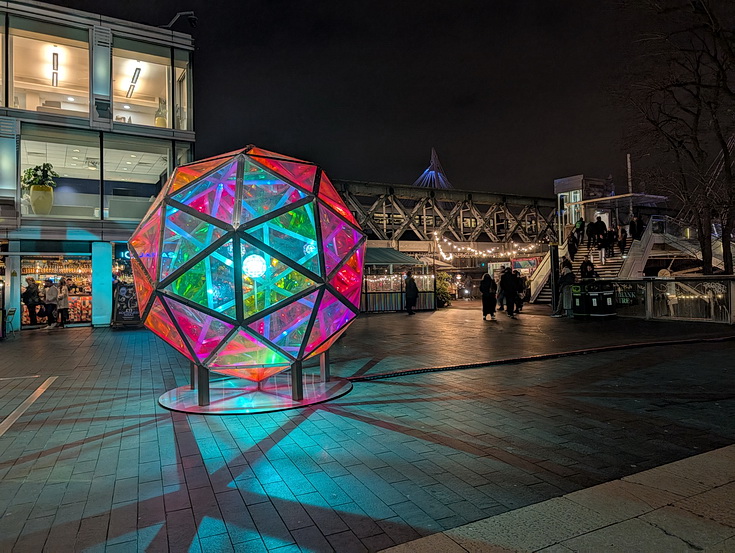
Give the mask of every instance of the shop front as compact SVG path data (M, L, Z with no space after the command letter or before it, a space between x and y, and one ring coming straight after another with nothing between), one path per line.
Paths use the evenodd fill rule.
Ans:
M49 278L54 284L58 284L61 278L65 278L69 291L69 324L92 324L92 270L90 256L24 256L20 260L22 293L26 291L29 277L37 284L42 302L44 295L44 284ZM21 329L48 323L48 315L42 305L29 306L22 302L21 307ZM35 310L32 314L29 309Z

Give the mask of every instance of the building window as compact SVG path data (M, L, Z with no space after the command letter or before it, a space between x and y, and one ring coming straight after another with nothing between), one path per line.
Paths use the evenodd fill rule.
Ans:
M105 134L103 138L104 180L104 218L113 220L136 221L141 220L166 181L170 172L170 162L172 158L172 141L149 139L119 135Z
M89 112L89 34L87 30L74 28L10 16L9 45L10 74L11 78L8 104L14 108L56 115L87 117Z
M54 191L52 205L49 213L44 213L43 204L34 203L35 198L25 190L22 202L21 213L23 217L59 218L64 219L100 219L100 153L98 133L71 129L65 129L28 124L23 124L21 130L21 150L20 155L21 171L48 162L60 176L55 179L57 185Z
M113 42L112 62L113 72L113 116L115 122L166 128L172 128L171 107L171 52L170 48L114 37Z
M185 130L193 130L192 89L190 52L175 48L174 53L174 120L176 129Z

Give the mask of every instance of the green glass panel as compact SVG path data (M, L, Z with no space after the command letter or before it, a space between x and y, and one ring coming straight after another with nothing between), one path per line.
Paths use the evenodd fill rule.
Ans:
M282 255L290 259L316 274L320 273L316 230L314 204L310 203L290 211L253 228L246 232L274 249Z
M167 286L165 290L216 311L234 319L236 317L234 281L232 254L232 242L229 241L215 252L196 264Z
M305 193L292 186L276 175L269 172L244 159L242 162L243 166L243 176L242 201L240 223L243 224L262 216L282 207L306 197Z
M190 260L218 239L225 235L227 231L168 205L166 212L166 220L161 260L161 279L165 278L181 266Z

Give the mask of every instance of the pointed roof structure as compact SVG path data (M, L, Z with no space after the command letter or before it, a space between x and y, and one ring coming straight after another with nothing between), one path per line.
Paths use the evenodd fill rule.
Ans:
M413 184L413 186L432 188L449 189L453 188L446 175L439 161L438 156L434 148L432 146L430 165Z

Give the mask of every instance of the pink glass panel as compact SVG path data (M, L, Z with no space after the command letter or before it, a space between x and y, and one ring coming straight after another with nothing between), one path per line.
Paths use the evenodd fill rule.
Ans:
M172 196L172 198L200 212L211 216L231 225L233 221L233 216L235 197L237 166L237 162L233 162L213 173L206 179L179 193Z
M229 156L219 156L219 157L201 161L196 163L185 165L178 168L175 172L167 193L171 194L175 192L219 166L228 161Z
M138 308L141 314L145 309L153 292L153 287L143 267L134 257L130 259L132 269L137 297Z
M242 209L240 219L240 224L244 224L252 220L306 197L305 193L284 181L281 177L263 169L247 160L243 162L243 186Z
M356 314L338 300L334 295L326 291L320 303L315 321L311 331L307 345L305 349L305 353L310 353L318 346L355 318Z
M352 305L359 308L362 285L362 272L365 244L362 244L339 269L330 282L335 288L349 300Z
M228 368L211 368L210 371L220 374L237 378L241 378L255 382L259 382L264 380L271 376L279 373L288 368L289 367L250 367Z
M254 367L279 367L285 370L290 364L288 359L261 342L244 330L239 330L218 353L210 365L213 369L219 367L231 368Z
M322 173L321 178L318 195L319 198L325 202L344 218L358 228L360 227L354 217L324 172Z
M141 224L130 239L129 244L134 250L140 259L152 281L156 281L157 277L157 267L160 237L161 210L159 208L148 220Z
M330 338L324 342L315 349L307 356L304 358L310 358L322 353L332 347L332 346L347 329L346 325Z
M172 311L177 322L189 344L195 352L199 361L203 361L221 342L232 329L233 325L228 324L167 297L166 302Z
M313 192L316 173L316 165L294 163L266 158L254 157L253 159L266 167L272 171L284 177L309 192Z
M190 353L168 314L162 304L161 299L157 297L144 323L147 327L165 341L191 360L193 360Z
M300 162L305 162L302 160L282 154L270 151L256 147L252 147L247 153L248 155L259 156L263 156L277 158L282 160L286 160Z
M286 351L294 357L297 357L317 298L319 292L315 292L268 315L250 324L249 328L263 336Z
M319 208L321 227L322 241L325 257L326 273L330 275L334 268L344 261L345 257L352 248L358 243L362 236L362 234L347 224L339 217L324 205L320 205Z

